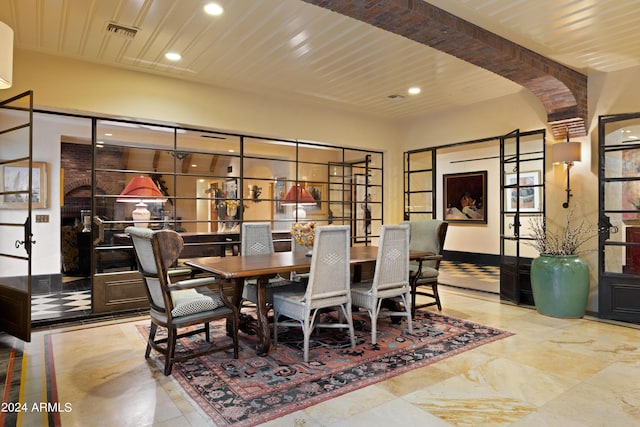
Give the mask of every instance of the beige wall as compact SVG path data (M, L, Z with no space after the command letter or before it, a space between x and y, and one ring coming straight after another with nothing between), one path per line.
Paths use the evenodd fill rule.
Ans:
M505 134L517 128L523 131L547 128L547 148L555 142L552 137L546 119L544 108L533 94L523 89L520 93L497 99L491 102L440 113L409 121L403 124L404 150L443 145ZM596 74L589 77L589 105L588 136L571 139L582 142L582 162L576 163L571 171L572 205L575 209L574 215L596 225L598 208L598 175L597 124L599 115L635 112L640 111L640 85L635 84L640 73L640 66L624 71ZM545 170L547 186L547 204L548 220L555 225L561 224L566 212L561 205L566 199L566 168L561 165L554 165L548 160ZM489 250L480 252L495 253L497 239L492 228L486 226L487 234L475 230L473 239L469 239L469 228L452 226L448 233L445 248L451 250L464 250L470 240L478 242L482 246L489 242ZM589 246L590 251L581 256L589 262L591 274L591 294L588 310L597 311L597 253L595 249L598 241L593 240ZM500 220L494 216L493 221Z
M397 123L348 112L333 110L288 99L269 99L262 96L125 70L16 50L14 68L14 86L3 93L5 98L29 89L34 90L35 105L42 108L154 120L276 137L325 142L331 144L385 151L385 218L387 223L396 223L402 220L402 151L471 140L504 134L517 128L523 131L547 128L545 111L536 97L526 90L482 104L439 113ZM640 67L626 71L592 76L589 80L590 123L588 137L577 138L583 142L583 161L572 169L573 204L577 214L595 223L597 218L597 115L639 111L640 85L634 84L640 71ZM555 219L565 212L561 206L564 197L565 175L563 167L547 164L545 171L548 185L547 206L550 218ZM463 237L453 228L447 242L447 249L463 250ZM595 252L587 255L593 275L597 273ZM58 149L52 149L51 156L56 157ZM594 308L595 298L591 298L590 309ZM591 284L595 290L595 275Z

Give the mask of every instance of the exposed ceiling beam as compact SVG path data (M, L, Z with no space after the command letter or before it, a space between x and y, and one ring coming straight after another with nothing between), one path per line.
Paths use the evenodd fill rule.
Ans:
M328 9L402 36L431 47L493 72L519 84L533 92L540 100L546 109L548 121L556 139L564 138L568 130L571 136L586 136L587 98L587 76L549 59L434 6L421 0L381 0L377 1L359 0L337 2L332 0L302 0L308 3Z

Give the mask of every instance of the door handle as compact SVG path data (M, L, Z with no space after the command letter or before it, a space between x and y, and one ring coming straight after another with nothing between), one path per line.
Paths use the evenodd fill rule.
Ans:
M611 233L615 234L619 232L619 227L611 224L610 218L604 215L600 218L599 225L599 232L604 235L605 241L609 239Z

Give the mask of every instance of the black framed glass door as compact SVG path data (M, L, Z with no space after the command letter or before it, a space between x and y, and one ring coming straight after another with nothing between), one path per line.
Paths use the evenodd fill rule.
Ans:
M522 133L518 130L514 131L500 138L500 155L502 174L501 178L500 253L500 298L517 304L534 305L530 281L530 268L532 260L538 253L526 244L530 222L537 217L545 215L545 144L545 130Z
M32 246L35 242L32 233L32 205L44 202L46 195L46 187L41 179L46 171L38 168L32 160L33 93L28 91L0 103L0 169L2 185L0 189L0 251L0 327L2 331L27 342L31 339Z
M598 129L599 151L599 225L600 229L599 242L599 262L598 311L600 317L611 319L636 322L640 321L640 113L600 116Z

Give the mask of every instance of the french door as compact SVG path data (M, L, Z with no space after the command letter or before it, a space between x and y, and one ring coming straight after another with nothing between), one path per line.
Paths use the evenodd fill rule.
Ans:
M46 189L42 188L40 178L43 171L34 167L32 160L32 141L33 105L32 92L28 91L12 98L0 102L0 269L0 326L1 330L24 341L30 341L31 327L31 315L32 267L31 250L34 243L31 225L33 204L42 202Z
M531 261L538 254L532 248L526 245L529 225L530 221L536 217L545 215L545 182L544 178L545 152L545 130L522 133L516 130L500 138L501 188L500 194L501 204L500 229L500 298L517 304L534 305L530 281L530 271Z
M600 317L625 321L640 322L640 113L600 116L598 129L599 151L599 181L600 185L599 198L599 268L598 311Z

